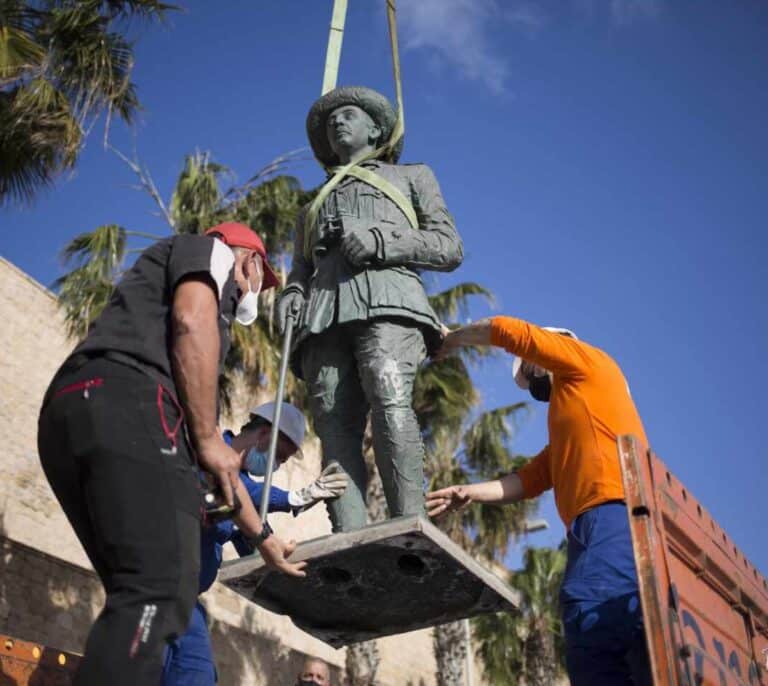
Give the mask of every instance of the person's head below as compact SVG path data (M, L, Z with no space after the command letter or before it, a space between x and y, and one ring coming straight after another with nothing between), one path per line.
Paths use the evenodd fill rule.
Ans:
M278 285L279 281L267 260L266 250L260 237L251 229L245 225L233 222L227 222L210 228L205 232L208 236L219 239L231 249L235 257L234 278L239 291L239 301L236 318L239 323L247 326L254 322L258 313L258 294Z
M513 364L513 375L516 383L522 390L528 390L533 398L541 402L549 402L552 388L553 376L552 372L532 362L516 357ZM568 329L553 327L542 327L546 330L578 340L577 336Z
M303 667L297 678L296 686L330 686L330 669L328 663L319 658L310 657L306 659Z
M238 434L232 441L232 447L238 451L244 451L244 466L251 475L264 476L266 472L266 465L275 407L275 402L268 402L252 409L248 421L242 425ZM274 469L276 470L290 458L295 455L302 457L301 447L305 433L305 418L295 406L283 402L279 424L280 428L278 438Z

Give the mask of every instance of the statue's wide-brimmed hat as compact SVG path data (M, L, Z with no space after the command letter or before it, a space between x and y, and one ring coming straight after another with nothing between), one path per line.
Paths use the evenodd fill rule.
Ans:
M355 105L365 111L382 130L382 137L379 142L380 146L388 141L397 120L397 114L390 102L385 96L370 88L357 86L348 86L334 89L325 94L313 104L308 114L306 125L309 142L317 159L327 168L341 163L329 144L326 127L328 116L339 107L347 105ZM402 150L403 141L402 137L392 152L389 161L396 163Z

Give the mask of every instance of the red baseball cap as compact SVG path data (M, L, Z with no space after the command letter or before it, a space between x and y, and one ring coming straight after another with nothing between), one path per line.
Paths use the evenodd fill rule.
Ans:
M254 250L262 257L264 273L262 287L262 291L278 286L280 282L267 260L266 250L262 240L249 226L235 222L226 222L208 229L205 234L220 234L220 240L230 247L240 247Z

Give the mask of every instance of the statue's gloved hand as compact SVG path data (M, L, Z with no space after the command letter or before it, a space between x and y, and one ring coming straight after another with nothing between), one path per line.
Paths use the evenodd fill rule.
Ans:
M361 267L368 263L373 262L377 254L377 242L375 233L371 230L349 232L342 241L340 248L342 254L349 263L355 267Z
M303 292L298 288L293 288L289 285L283 292L277 304L277 321L280 332L284 334L289 313L294 313L297 322L300 316L305 300Z
M316 480L301 489L289 492L288 501L292 508L305 510L321 501L338 497L343 494L349 484L349 477L338 463L332 461L322 472Z

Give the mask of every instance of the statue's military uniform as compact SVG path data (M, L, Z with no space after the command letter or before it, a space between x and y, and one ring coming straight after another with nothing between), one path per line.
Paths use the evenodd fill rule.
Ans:
M364 497L368 477L361 449L367 413L370 408L374 449L391 517L423 512L423 446L412 402L413 382L427 351L440 343L440 323L429 304L420 275L421 270L449 271L460 265L463 255L462 245L433 173L425 164L401 165L371 160L360 165L392 183L414 207L419 228L412 228L402 210L386 193L354 177L345 177L325 199L312 226L307 226L305 209L299 216L292 267L283 297L299 290L306 301L299 319L292 363L294 371L306 381L315 429L322 442L324 461L337 460L353 480L343 496L328 504L334 531L355 529L367 523ZM395 119L393 110L374 106L366 107L369 89L342 88L332 91L315 104L308 119L308 131L316 153L318 130L324 135L326 119L331 110L349 102L367 111L388 137ZM335 245L317 247L325 225L339 217L346 233L371 231L376 236L376 256L363 266L353 267ZM383 97L375 94L379 107Z

